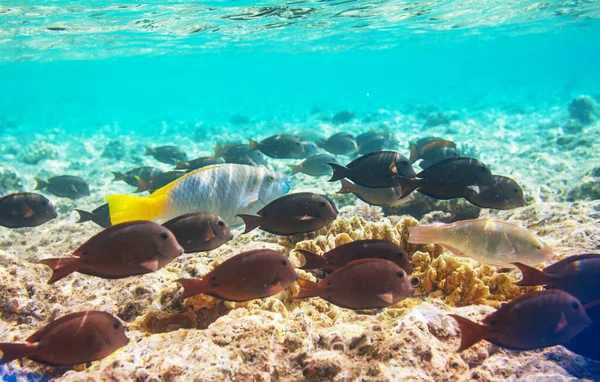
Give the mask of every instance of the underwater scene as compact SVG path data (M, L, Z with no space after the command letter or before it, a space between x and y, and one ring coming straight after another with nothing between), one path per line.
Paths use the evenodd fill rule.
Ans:
M600 381L600 1L349 0L67 1L32 2L3 0L0 9L0 378L9 381Z

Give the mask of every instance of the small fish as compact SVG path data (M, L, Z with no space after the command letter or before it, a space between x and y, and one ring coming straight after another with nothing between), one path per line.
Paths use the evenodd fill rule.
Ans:
M303 146L299 138L295 136L284 134L280 134L278 135L269 137L259 142L249 139L250 151L257 150L261 151L264 154L272 158L293 158L297 159L306 157Z
M0 365L20 358L28 358L39 363L55 366L68 366L86 363L102 359L129 343L124 327L120 320L108 313L100 311L84 311L65 315L53 321L27 338L24 343L0 343L0 351L3 355L0 359Z
M592 324L581 303L574 297L565 292L557 290L548 290L525 294L503 305L495 312L487 316L483 321L483 325L478 324L466 318L453 314L449 315L456 320L461 332L461 343L458 352L469 348L481 340L485 340L504 348L516 350L531 350L543 348L560 344L572 338Z
M596 301L583 306L587 314L594 323L566 342L562 343L565 348L575 353L584 357L598 361L600 361L600 346L597 345L600 343L600 301Z
M584 255L570 256L546 268L542 271L524 264L516 262L512 263L521 270L523 276L521 281L517 282L516 285L523 286L531 286L544 285L548 289L560 289L576 297L584 304L586 304L600 299L600 254L582 254Z
M517 225L502 221L486 219L463 220L453 223L409 228L409 235L408 242L412 244L441 244L456 255L467 257L486 264L504 267L513 267L512 262L518 262L530 265L536 265L549 259L552 254L552 249L527 230Z
M348 193L352 193L361 200L372 205L390 207L395 207L403 204L412 199L411 195L400 199L401 193L401 186L376 188L362 186L344 179L340 179L341 184L341 189L337 192L343 194Z
M222 164L226 162L223 158L219 158L212 156L206 157L201 157L188 161L177 161L175 169L178 170L185 170L190 171L209 166L213 165Z
M475 159L469 158L450 158L437 163L422 171L414 177L398 176L394 177L398 185L402 186L402 197L406 196L416 190L421 193L432 198L445 200L456 198L463 198L468 192L469 188L478 193L482 188L494 186L496 181L488 167L483 163Z
M375 131L371 129L370 131L363 133L359 134L356 138L356 142L359 147L370 140L374 139L381 135Z
M317 145L313 142L307 139L300 137L298 138L300 139L304 152L304 157L307 158L318 154L319 153L319 149Z
M45 223L57 217L57 213L52 203L45 196L35 193L22 192L5 195L0 198L0 225L9 228L35 227Z
M135 221L115 225L102 231L90 239L75 251L72 258L54 258L41 260L40 263L49 266L53 271L52 276L47 283L51 284L75 272L108 279L118 279L153 272L161 268L183 253L183 249L177 242L174 235L168 229L150 221Z
M254 166L263 165L266 163L266 157L258 150L250 151L250 145L246 144L228 144L224 146L218 143L216 143L214 157L222 157L226 163L238 164L242 164Z
M459 158L460 156L458 149L450 147L442 147L434 150L428 151L424 156L423 160L419 164L420 169L426 169L430 167L435 164L447 159L454 158Z
M337 125L346 123L350 121L355 118L355 114L353 111L345 110L335 114L331 119L331 123L332 123Z
M507 210L525 206L523 191L517 182L511 178L499 175L493 175L495 180L495 184L491 186L481 186L477 191L472 188L467 187L465 195L465 199L476 206L483 208L489 208L501 210Z
M340 268L353 261L368 258L376 258L388 260L394 262L405 271L409 276L413 271L413 267L408 256L400 247L393 243L385 240L359 240L344 244L333 249L320 256L309 251L294 249L305 257L305 264L298 268L303 270L320 269L330 272Z
M351 162L345 167L334 164L330 164L333 170L333 175L330 182L346 178L363 186L376 188L383 187L395 187L400 184L393 178L399 175L405 177L412 177L417 176L407 158L396 152L392 151L381 151L362 156Z
M164 172L160 169L155 167L149 166L143 166L128 171L124 174L119 172L113 172L114 177L113 181L123 181L130 185L137 188L138 184L137 177L145 181L149 181L150 179L159 175Z
M187 161L187 154L176 146L168 145L154 148L150 148L146 147L145 155L150 155L160 162L172 165L175 165L177 160L182 161Z
M239 114L236 114L230 117L230 123L235 126L241 126L246 125L250 123L250 118L247 116Z
M128 195L115 195L107 196L113 224L134 220L150 220L163 222L187 213L201 211L217 214L223 218L230 227L242 224L242 220L235 215L242 214L254 214L267 204L279 197L285 195L290 189L291 180L287 175L261 167L233 164L223 164L198 169L157 190L147 197Z
M291 235L299 233L313 232L327 225L337 218L338 212L333 201L324 196L308 192L303 193L296 193L283 196L273 201L257 212L257 216L253 215L239 214L238 216L243 219L246 226L244 233L247 233L258 227L262 230L277 235Z
M36 178L34 178L37 183L36 190L41 190L45 189L52 194L56 196L76 199L90 195L90 191L88 183L82 178L75 176L64 175L51 178L46 181Z
M312 297L319 297L333 304L344 308L360 310L364 309L383 308L394 304L414 294L414 290L405 271L395 263L387 260L369 258L350 262L326 277L317 284L303 279L298 279L302 290L293 299L302 299Z
M454 142L437 137L426 137L413 142L409 142L410 156L409 158L411 165L420 159L426 160L426 156L431 155L431 153L444 148L449 148L456 149L456 145Z
M137 182L137 188L134 192L138 193L140 192L147 191L153 193L157 190L169 184L185 175L187 173L184 171L168 171L160 174L146 181L140 178L136 178Z
M358 149L354 136L348 133L342 133L338 133L331 136L326 140L322 142L318 142L317 145L318 146L333 154L340 155L350 155L356 153Z
M201 212L194 212L179 216L164 223L163 226L170 230L174 234L177 241L183 248L186 253L193 253L213 250L233 239L233 235L230 230L226 222L219 216L214 214Z
M313 156L309 157L302 162L298 165L291 165L292 175L300 172L312 176L332 176L332 168L327 164L331 163L338 164L336 158L329 154L320 154Z
M219 265L201 279L181 279L176 281L184 287L183 299L199 294L206 294L223 300L239 302L268 297L278 293L289 287L299 277L294 267L287 258L279 253L268 249L259 249L245 252L230 258Z
M89 221L92 221L102 227L107 228L111 226L109 208L107 202L90 212L78 209L74 209L79 213L81 219L76 223L81 223Z
M364 142L358 145L359 154L364 155L374 152L378 152L386 149L390 149L395 146L389 140L382 136L377 136Z

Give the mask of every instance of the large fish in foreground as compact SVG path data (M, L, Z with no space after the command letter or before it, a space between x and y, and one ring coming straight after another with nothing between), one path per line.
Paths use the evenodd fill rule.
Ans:
M290 190L290 178L284 174L264 168L235 164L224 164L197 169L157 190L152 194L146 197L127 195L117 195L107 196L112 224L135 220L149 220L162 222L187 213L199 211L207 212L219 215L232 227L244 223L236 214L255 214L267 204L284 195Z

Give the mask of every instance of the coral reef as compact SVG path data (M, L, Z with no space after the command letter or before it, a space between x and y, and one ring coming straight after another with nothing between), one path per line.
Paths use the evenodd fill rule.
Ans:
M589 172L583 176L575 186L570 189L565 200L569 201L592 200L600 199L600 167L595 167Z
M53 144L46 141L34 141L34 142L25 147L20 153L19 157L24 163L31 164L36 164L43 160L50 159L54 159L58 158L59 151L57 146Z
M595 121L594 113L597 107L596 103L590 96L586 95L580 95L571 101L569 105L569 114L571 118L576 119L584 125L588 125Z
M23 191L23 185L21 180L17 171L11 168L3 167L0 170L0 194L6 194L10 192Z

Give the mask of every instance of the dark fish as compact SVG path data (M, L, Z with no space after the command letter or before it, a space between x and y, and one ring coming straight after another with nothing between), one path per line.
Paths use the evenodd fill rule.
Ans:
M482 208L489 208L501 210L506 210L521 207L525 205L522 189L516 181L508 177L497 175L493 175L495 180L495 184L491 186L483 186L478 188L466 188L465 199L471 203Z
M266 164L266 157L258 150L250 151L250 145L244 144L228 144L224 146L218 143L216 143L214 157L222 157L226 163L243 164L255 166Z
M348 155L356 153L358 149L354 136L350 134L341 132L333 135L326 140L322 142L318 142L317 145L322 148L333 154L340 155Z
M177 161L175 169L191 171L197 169L213 165L221 164L225 163L225 159L211 156L207 157L201 157L188 161Z
M267 232L278 235L289 235L316 231L330 223L337 217L338 213L334 203L328 197L308 192L285 195L279 198L270 203L257 212L258 216L241 214L237 216L243 219L246 227L244 233L249 232L258 227Z
M304 148L299 138L295 136L284 134L281 134L269 137L259 142L249 139L250 151L257 150L261 151L264 154L272 158L295 158L297 159L305 157Z
M160 162L172 165L175 165L177 160L182 161L187 161L187 154L179 148L171 145L170 145L153 148L146 147L145 155L150 155Z
M340 307L351 309L364 309L383 308L394 304L414 294L414 290L405 271L395 263L384 259L367 258L351 262L326 277L320 283L313 283L303 279L298 279L302 291L293 299L300 299L312 297L320 297Z
M22 358L27 358L40 363L56 366L69 366L103 359L120 348L128 344L129 340L125 334L125 328L119 320L110 314L102 311L84 311L65 315L53 321L26 339L25 343L0 343L0 349L2 353L1 364Z
M0 198L0 225L6 227L11 228L34 227L42 224L57 217L57 213L51 201L42 195L35 193L27 193L23 192L6 195Z
M184 171L169 171L161 174L147 181L145 181L138 177L138 188L134 191L138 193L140 192L147 191L152 193L185 175L187 173Z
M565 292L558 290L547 290L538 292L532 292L521 296L503 305L495 312L486 317L481 325L460 316L452 314L457 322L461 332L461 344L458 351L462 351L482 340L486 340L500 347L516 350L530 350L543 348L560 344L572 338L592 324L582 305L576 298Z
M411 164L414 163L420 159L426 159L427 154L433 152L439 149L448 148L456 149L456 145L454 142L437 137L426 137L420 139L415 142L410 142L409 145L410 151L410 155L409 159Z
M153 272L161 268L183 253L183 249L177 242L173 234L168 229L150 221L133 221L115 225L102 231L90 239L75 251L72 258L53 258L39 261L53 269L53 274L47 284L53 283L72 273L76 272L108 279L116 279Z
M179 244L183 247L185 253L191 253L214 250L234 238L230 230L226 222L219 216L214 214L202 212L192 212L172 219L164 223L163 226L170 230L174 235Z
M230 123L235 126L239 126L246 125L250 123L250 118L244 115L238 114L237 114L230 117Z
M422 169L426 169L437 163L450 158L456 158L460 157L458 149L451 147L442 147L434 150L428 151L424 156L423 160L418 164Z
M384 187L378 188L366 187L349 181L345 179L340 179L341 184L341 188L338 193L343 194L348 193L352 193L361 200L366 203L378 206L395 207L405 203L411 199L410 197L400 198L402 189L400 186L392 187Z
M416 190L425 195L433 198L447 200L445 199L461 198L466 196L468 188L478 191L485 187L494 186L496 181L488 167L483 163L475 159L469 158L451 158L435 164L419 173L413 178L398 176L394 178L402 188L402 198Z
M377 138L379 135L376 131L372 130L371 131L360 134L356 137L356 142L358 146L362 145L370 140Z
M522 280L516 283L516 285L523 286L531 286L544 285L548 289L557 289L562 290L576 297L583 305L600 299L600 254L582 254L584 255L570 256L546 268L542 271L527 265L515 262L514 264L520 269L523 275Z
M313 142L304 138L300 137L300 139L304 152L304 157L307 158L318 154L319 152L318 146Z
M154 177L159 175L164 172L160 169L155 167L147 166L143 166L131 170L124 173L117 172L113 172L114 177L113 181L123 181L132 186L137 187L138 185L137 177L145 181L147 181Z
M336 124L342 124L346 123L350 121L355 117L355 113L353 111L345 110L335 114L331 119L331 123Z
M64 175L51 178L46 181L36 178L34 178L37 183L36 190L40 190L44 189L56 196L76 199L90 195L90 191L88 183L82 178L75 176Z
M363 155L368 154L372 152L376 152L381 151L387 149L393 148L395 146L388 140L382 136L377 136L373 138L362 143L358 147L359 154Z
M392 151L381 151L362 156L351 162L345 167L334 164L330 164L334 172L332 177L329 181L336 181L345 178L349 179L363 186L376 188L381 187L395 187L400 184L393 178L398 175L405 177L413 177L416 175L412 167L407 158L396 152Z
M291 165L292 174L295 174L299 172L304 173L311 176L332 176L332 170L328 163L338 163L335 157L329 154L319 154L310 157L306 159L298 165Z
M600 346L597 345L600 343L600 301L595 301L584 306L587 314L593 322L593 325L585 329L575 336L566 342L562 344L565 348L575 353L584 357L598 361L600 361Z
M388 260L394 262L408 274L412 274L413 268L407 255L400 247L393 243L385 240L358 240L338 246L322 255L318 255L306 250L295 249L295 251L301 253L304 257L306 261L299 269L307 270L314 269L321 269L330 272L340 268L353 261L368 258L376 258Z
M86 210L74 209L79 213L80 217L79 221L76 223L81 223L89 221L92 221L102 227L107 228L111 226L110 215L108 203L107 203L98 207L91 212L85 211Z
M279 253L268 249L259 249L245 252L230 258L219 265L201 279L181 279L176 281L184 287L183 299L199 294L204 294L225 300L239 302L268 297L278 293L290 286L298 277L295 269L287 258Z

